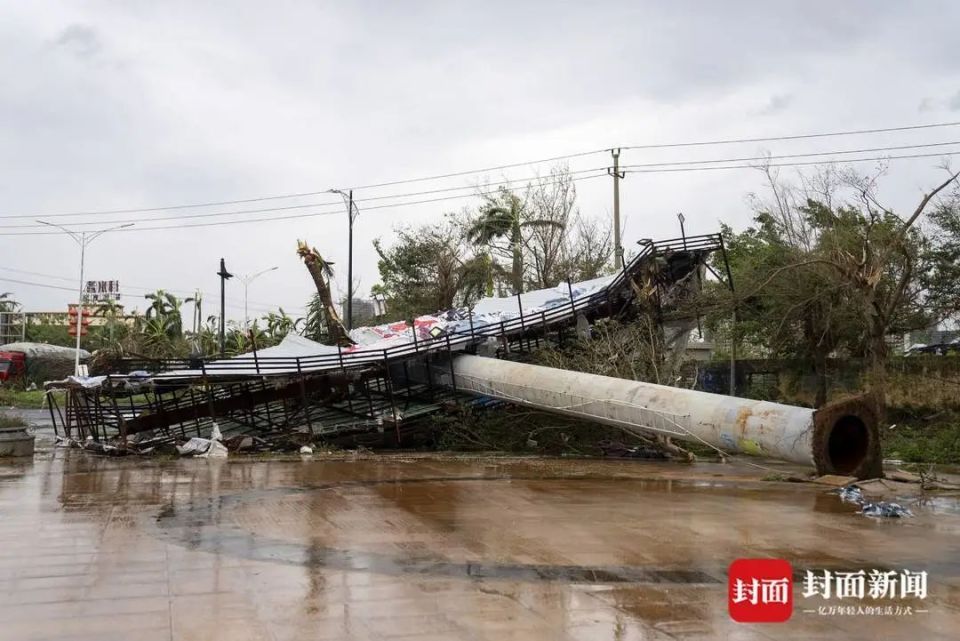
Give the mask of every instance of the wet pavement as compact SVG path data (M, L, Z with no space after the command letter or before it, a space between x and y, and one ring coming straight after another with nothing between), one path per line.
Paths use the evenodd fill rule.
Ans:
M960 621L960 513L953 498L912 506L915 518L883 521L865 517L819 486L760 481L765 471L741 465L430 456L325 457L285 460L162 460L98 457L80 450L41 451L32 462L0 462L0 639L152 640L437 639L882 639L955 638ZM782 624L737 624L727 614L726 567L739 557L780 557L792 561L796 575L809 568L928 570L928 598L901 602L926 611L900 616L818 614L819 598L803 599L797 582L794 617Z

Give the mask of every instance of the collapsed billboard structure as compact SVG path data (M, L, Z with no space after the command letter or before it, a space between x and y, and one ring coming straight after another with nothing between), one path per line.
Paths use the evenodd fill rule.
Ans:
M355 345L323 345L291 333L278 345L232 358L210 358L124 361L117 372L53 384L68 391L63 406L51 402L51 416L58 433L66 438L93 441L107 447L143 451L209 433L215 423L235 447L250 440L300 442L349 438L356 442L378 445L400 445L419 419L440 410L452 401L486 404L502 401L525 404L636 430L706 443L724 451L770 455L815 466L819 471L874 476L880 461L875 422L866 404L856 401L818 411L509 362L545 345L564 345L600 318L630 318L638 295L653 305L660 320L669 321L679 299L699 287L711 254L724 251L721 237L717 234L644 242L639 253L615 275L501 298L483 298L470 309L450 310L404 322L355 329L349 334Z

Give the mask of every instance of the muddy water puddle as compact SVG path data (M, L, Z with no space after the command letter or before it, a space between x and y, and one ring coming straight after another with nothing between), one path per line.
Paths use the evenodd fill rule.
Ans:
M791 560L799 577L806 568L907 568L930 572L929 612L921 619L878 623L796 615L775 638L854 638L883 631L883 639L924 629L930 638L960 621L960 519L954 499L941 498L913 507L916 517L889 522L866 518L822 489L811 485L761 482L759 471L730 465L460 457L382 457L369 459L261 461L236 459L226 461L102 459L79 452L57 451L30 464L6 468L0 479L1 579L5 595L0 608L23 638L61 638L67 633L101 639L135 628L141 638L387 638L393 635L414 638L697 638L720 636L771 638L758 629L732 623L726 613L726 567L736 557L777 557ZM29 613L56 613L41 620Z

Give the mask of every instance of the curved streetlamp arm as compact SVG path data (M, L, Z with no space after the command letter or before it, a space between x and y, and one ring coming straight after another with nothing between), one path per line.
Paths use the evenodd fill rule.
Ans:
M81 234L80 236L78 233L56 224L41 220L36 220L35 222L52 227L56 228L69 235L73 240L79 244L82 244Z
M115 231L120 229L127 228L134 226L134 223L129 223L125 224L119 225L113 227L96 231L91 233L87 242L91 242L101 235L111 231Z
M247 285L260 276L270 272L278 269L277 265L250 275L246 275L240 278L246 286Z

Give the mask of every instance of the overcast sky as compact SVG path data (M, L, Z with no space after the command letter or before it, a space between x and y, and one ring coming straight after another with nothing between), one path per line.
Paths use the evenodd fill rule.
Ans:
M141 208L308 192L466 170L616 146L899 126L960 120L960 4L953 2L475 2L219 2L53 2L0 1L0 213L5 232L36 230L18 227L50 214ZM107 234L90 246L86 263L90 279L120 279L127 305L143 307L141 288L202 289L213 312L219 257L238 275L278 266L251 286L249 300L297 312L313 287L295 252L296 239L305 238L337 263L339 287L346 283L346 213L319 217L204 228L174 226L171 230ZM621 188L628 246L639 238L677 235L676 212L685 212L688 233L716 232L720 219L741 228L751 220L745 196L763 186L757 171L629 175ZM747 156L960 140L960 126L907 133L658 151L623 151L623 163ZM69 288L78 275L78 248L66 236L0 236L0 277ZM364 292L378 280L372 239L388 239L395 224L430 221L471 201L453 200L360 212L355 231L355 271ZM892 161L880 193L893 207L906 208L940 175L938 158ZM203 209L47 219L58 223L104 222L328 202L329 195ZM59 310L76 297L68 291L0 281L0 292L12 291L28 310ZM595 179L578 184L580 209L587 215L610 218L612 206L610 179ZM357 199L471 184L484 176L358 190ZM490 173L488 179L523 178L550 167L534 165ZM230 317L242 318L242 285L229 282ZM571 159L574 170L607 166L608 154ZM305 213L298 209L238 218Z

